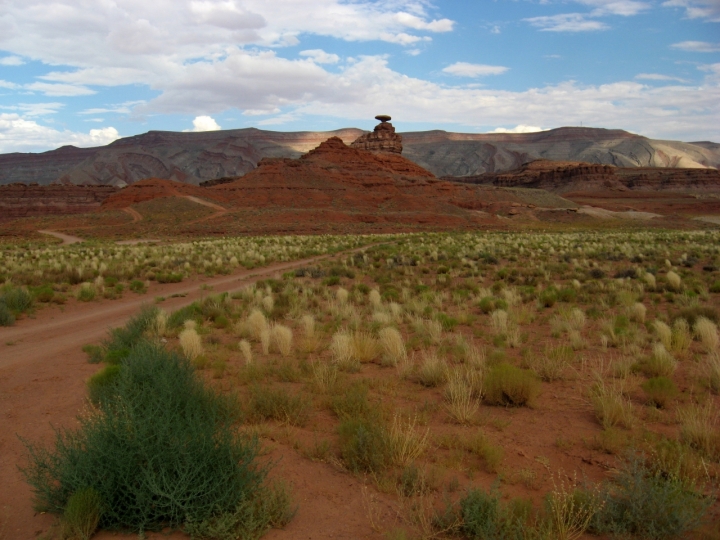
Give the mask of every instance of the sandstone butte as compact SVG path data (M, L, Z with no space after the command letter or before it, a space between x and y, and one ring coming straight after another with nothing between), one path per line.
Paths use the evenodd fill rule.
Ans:
M489 215L478 210L518 204L519 199L507 190L449 182L436 178L433 174L396 153L370 151L349 147L339 137L332 137L298 159L280 158L266 158L260 161L257 168L243 176L206 187L199 187L167 180L149 179L138 182L110 196L103 204L103 209L118 209L157 197L190 196L200 197L224 206L231 212L215 220L220 227L225 220L237 219L232 216L232 209L262 209L265 215L256 219L275 220L312 219L342 222L383 222L407 225L418 224L458 227L478 225L492 220ZM550 203L558 206L575 206L568 201L555 197Z
M353 148L377 152L387 152L401 154L403 150L402 141L402 136L396 133L395 129L390 122L391 117L387 115L379 115L375 117L382 122L375 127L373 132L364 134L355 140L350 146Z

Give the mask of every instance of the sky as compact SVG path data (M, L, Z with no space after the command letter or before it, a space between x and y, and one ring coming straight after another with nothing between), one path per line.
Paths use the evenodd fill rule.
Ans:
M583 126L625 130L657 139L720 142L720 0L88 0L0 0L0 153L45 151L69 144L84 147L105 145L119 138L154 130L201 131L255 127L278 131L326 131L349 127L373 129L376 114L390 114L399 132L438 129L468 133L540 131L565 126Z

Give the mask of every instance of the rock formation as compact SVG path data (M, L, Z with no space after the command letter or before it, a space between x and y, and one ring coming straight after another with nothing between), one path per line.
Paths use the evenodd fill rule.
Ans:
M353 148L374 152L384 152L401 154L403 149L402 142L402 136L396 133L394 128L390 122L391 117L387 115L379 115L374 117L381 122L374 129L373 133L367 133L361 136L350 145Z
M273 132L251 128L247 129L194 133L156 131L121 139L105 147L82 149L67 147L44 153L17 153L0 155L0 185L17 182L46 184L57 183L119 185L130 184L149 177L163 178L196 185L216 178L241 176L254 169L262 158L298 158L332 136L337 136L349 145L364 133L358 129L346 129L329 132ZM584 128L561 128L544 132L521 134L474 134L452 133L438 130L402 134L403 156L438 176L475 176L486 172L499 173L515 169L532 160L543 159L613 165L620 167L701 168L720 166L720 145L709 142L687 143L653 140L619 130ZM376 131L367 135L382 141L393 135L392 125L382 120ZM390 147L400 152L400 136L396 134L398 145Z
M623 168L592 163L553 161L541 159L529 162L514 170L502 173L487 173L475 176L455 177L443 177L447 181L503 187L517 187L543 189L554 193L616 191L667 191L695 193L720 192L720 173L717 169L641 168Z
M61 214L74 214L91 212L97 210L108 197L117 192L117 188L110 186L59 185L41 186L37 184L26 184L16 183L0 187L0 219Z

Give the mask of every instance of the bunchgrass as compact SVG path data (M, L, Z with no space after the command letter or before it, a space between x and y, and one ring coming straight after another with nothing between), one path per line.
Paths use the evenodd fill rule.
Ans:
M524 406L532 406L540 391L540 383L534 373L528 370L521 369L506 363L501 363L488 369L484 379L483 386L485 394L484 399L488 404L495 405Z

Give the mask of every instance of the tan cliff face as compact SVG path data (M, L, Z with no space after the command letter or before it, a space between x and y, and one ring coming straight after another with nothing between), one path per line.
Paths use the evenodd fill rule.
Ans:
M193 184L222 177L236 177L252 171L263 158L296 158L333 136L337 136L346 144L354 143L359 138L375 134L381 151L402 150L403 156L438 176L473 176L485 173L500 173L518 168L527 162L539 159L594 163L622 167L662 167L704 168L720 166L720 145L708 142L690 143L652 140L622 131L587 128L563 128L530 134L469 134L434 131L404 133L396 139L387 138L386 128L370 133L357 129L344 129L331 132L305 132L284 133L251 129L195 133L153 132L121 139L107 146L93 149L64 148L40 154L0 154L0 185L14 182L47 184L55 182L83 184L122 185L153 177Z

